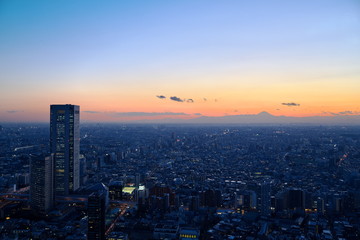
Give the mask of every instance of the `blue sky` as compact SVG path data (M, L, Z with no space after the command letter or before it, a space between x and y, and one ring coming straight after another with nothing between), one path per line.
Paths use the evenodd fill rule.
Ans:
M130 112L183 112L190 113L201 112L208 115L220 115L246 104L252 107L241 109L241 113L252 113L262 110L272 111L283 101L300 101L309 107L298 109L300 115L319 114L322 106L324 111L358 110L354 101L358 101L355 92L360 89L360 2L355 0L328 1L202 1L0 1L0 75L1 91L0 119L12 119L6 111L23 110L22 117L31 119L36 112L45 117L48 104L68 102L81 104L86 110ZM222 100L217 105L207 106L193 104L186 107L168 103L163 105L155 96L159 94L173 95L196 99L209 98ZM318 88L321 104L316 104L316 94L307 92L310 87ZM342 103L332 101L337 89L341 92ZM101 104L95 104L92 100L95 96ZM282 114L291 114L285 107ZM260 99L251 97L256 94L261 95ZM298 88L299 94L293 90Z

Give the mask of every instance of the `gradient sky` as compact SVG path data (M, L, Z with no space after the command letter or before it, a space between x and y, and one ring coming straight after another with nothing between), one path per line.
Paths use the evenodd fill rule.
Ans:
M0 0L0 122L13 121L49 121L49 104L77 104L82 108L81 119L85 121L125 121L134 119L171 117L176 118L192 118L200 115L215 116L242 114L256 114L264 110L275 115L298 116L330 115L334 113L360 114L360 1L354 0L240 1L183 0L178 1L56 1ZM177 97L185 102L173 101L169 97ZM166 96L163 100L156 96Z

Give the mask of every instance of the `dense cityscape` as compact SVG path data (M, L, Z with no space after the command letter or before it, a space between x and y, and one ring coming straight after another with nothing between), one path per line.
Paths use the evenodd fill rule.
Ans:
M79 107L74 105L51 105L50 123L3 123L0 127L0 239L7 239L216 239L360 239L360 127L352 126L279 125L275 126L238 125L112 124L79 123Z

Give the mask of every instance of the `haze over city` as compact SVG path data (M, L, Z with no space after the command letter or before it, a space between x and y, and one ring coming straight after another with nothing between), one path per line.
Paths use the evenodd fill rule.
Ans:
M360 2L355 0L335 1L310 1L105 1L0 1L0 122L48 122L49 104L76 104L81 106L81 122L127 122L160 119L190 119L204 116L217 117L232 115L255 115L264 111L275 116L300 117L327 116L335 123L342 123L340 116L356 116L360 114L360 30Z

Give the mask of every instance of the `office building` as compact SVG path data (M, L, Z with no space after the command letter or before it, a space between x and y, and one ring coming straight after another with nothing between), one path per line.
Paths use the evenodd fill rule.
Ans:
M98 191L93 193L89 195L88 200L88 230L87 239L90 240L101 240L105 239L105 232L106 230L105 225L106 203L106 196L105 192Z
M271 213L271 187L270 183L265 181L265 182L262 183L261 188L261 213L266 216L270 215Z
M65 105L50 105L50 149L54 156L54 187L55 195L66 195L77 190L80 184L80 175L79 152L79 142L80 138L79 125L79 106L67 104Z
M179 239L182 240L196 240L200 239L200 231L199 229L184 227L180 229L179 234Z
M109 196L110 200L121 201L123 197L122 196L122 192L124 185L122 181L111 181L109 185Z
M49 156L39 155L31 155L30 170L30 205L33 212L37 215L45 216L48 211L52 209L54 203L53 184L53 155Z
M304 209L305 207L305 194L303 190L299 189L289 189L287 192L287 205L288 209L296 209L296 208L300 209Z

